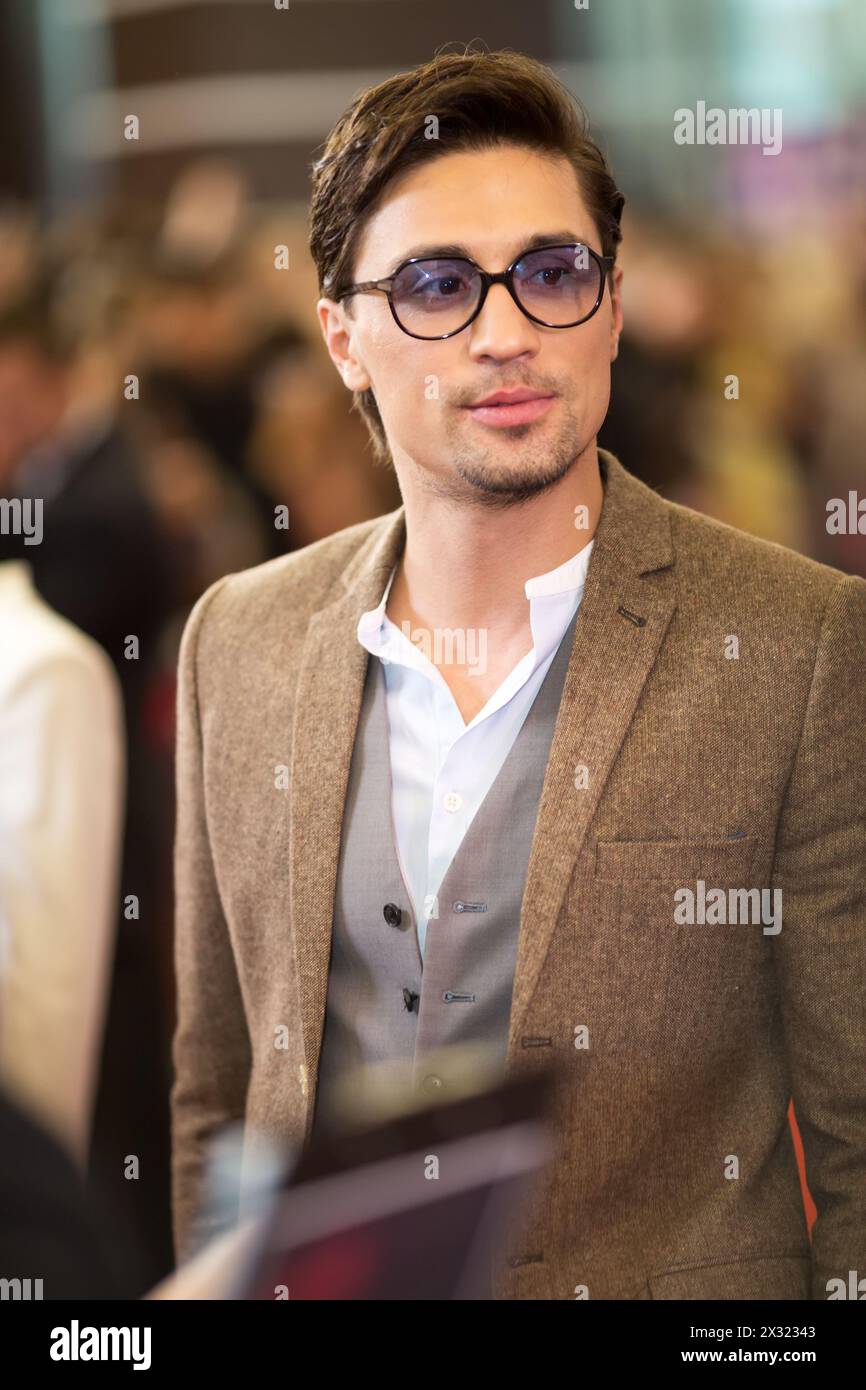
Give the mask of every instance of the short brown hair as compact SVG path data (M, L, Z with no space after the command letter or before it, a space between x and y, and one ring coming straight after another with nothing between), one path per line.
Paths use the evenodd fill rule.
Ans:
M572 163L585 202L599 232L603 254L614 257L621 238L620 219L624 202L602 151L590 135L588 114L551 70L537 60L511 50L472 52L467 48L461 52L438 51L432 60L364 91L341 116L326 141L323 156L313 165L309 245L318 273L320 293L336 300L349 287L362 230L393 180L411 168L448 153L514 144L565 157ZM372 389L355 393L353 404L365 420L377 459L390 458L384 428ZM425 138L430 116L437 117L439 139Z

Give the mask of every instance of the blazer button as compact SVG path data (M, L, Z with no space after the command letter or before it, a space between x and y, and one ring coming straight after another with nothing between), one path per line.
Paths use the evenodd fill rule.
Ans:
M429 1094L434 1094L440 1090L443 1084L442 1078L434 1074L430 1074L423 1078L422 1085L422 1089Z
M384 905L383 912L384 919L390 926L395 927L400 925L402 917L402 911L395 903L388 903Z

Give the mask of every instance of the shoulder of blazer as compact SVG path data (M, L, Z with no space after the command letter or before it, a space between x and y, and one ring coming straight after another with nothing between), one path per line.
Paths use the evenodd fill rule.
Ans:
M230 638L246 641L256 632L264 638L278 628L282 638L303 637L312 615L344 595L353 575L375 566L382 550L401 535L404 522L402 506L391 513L350 526L301 549L238 572L221 577L204 592L195 605L187 622L187 633L203 631L206 623L207 641L214 640L219 644Z
M852 575L774 542L758 537L674 502L664 502L670 516L679 592L699 591L708 597L737 596L760 604L761 609L791 616L810 610L823 609L831 594L842 581L851 581Z

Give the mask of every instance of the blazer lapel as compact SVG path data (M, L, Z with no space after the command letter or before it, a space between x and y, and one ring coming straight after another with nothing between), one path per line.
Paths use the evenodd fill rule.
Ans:
M606 487L545 776L524 889L510 1026L509 1061L519 1036L586 833L676 606L673 591L673 554L668 505L630 473L607 451L598 449ZM579 766L587 769L588 786L578 791L574 781Z
M310 1129L326 1003L332 929L344 804L369 655L356 637L359 617L380 602L387 579L404 546L405 520L403 507L383 518L342 575L340 596L311 617L302 651L297 683L291 756L289 856L292 935L297 966L307 1082L307 1134Z

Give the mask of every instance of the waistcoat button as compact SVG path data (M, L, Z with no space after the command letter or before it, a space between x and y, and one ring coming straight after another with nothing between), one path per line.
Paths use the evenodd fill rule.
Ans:
M384 905L383 912L384 919L390 926L395 927L400 925L402 917L402 911L395 903L388 903Z

